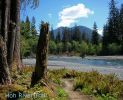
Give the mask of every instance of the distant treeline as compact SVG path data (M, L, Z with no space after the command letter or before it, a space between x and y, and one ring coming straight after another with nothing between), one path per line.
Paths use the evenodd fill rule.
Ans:
M119 55L123 54L123 3L120 8L117 8L114 0L110 0L112 1L109 4L109 14L107 22L104 26L103 32L103 36L101 37L98 33L96 22L94 22L92 33L92 37L89 39L86 34L85 32L81 32L79 28L75 25L73 30L71 31L66 27L63 28L62 33L59 29L55 35L53 28L51 28L50 35L49 40L50 38L49 47L49 54L60 54L75 55L79 55L83 57L86 55ZM33 16L31 23L30 21L28 17L28 15L25 22L23 20L21 23L21 37L22 35L21 42L21 53L23 57L30 56L34 56L36 51L36 46L38 38L37 32L35 26L35 19Z

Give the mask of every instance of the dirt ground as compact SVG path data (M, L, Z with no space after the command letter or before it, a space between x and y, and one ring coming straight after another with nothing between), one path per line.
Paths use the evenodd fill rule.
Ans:
M93 97L86 95L83 94L78 91L74 91L73 86L73 80L69 79L62 79L63 85L63 87L66 93L68 94L69 100L94 100Z

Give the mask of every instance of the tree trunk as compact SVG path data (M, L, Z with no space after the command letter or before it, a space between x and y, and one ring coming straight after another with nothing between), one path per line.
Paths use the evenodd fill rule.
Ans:
M5 52L6 48L5 44L6 46L6 44L3 39L1 35L0 36L0 84L11 84L10 74L9 69L7 62L6 55L6 50Z
M12 0L11 3L10 18L9 28L8 41L8 54L7 59L8 57L8 63L10 67L11 69L13 64L14 63L16 67L20 68L21 64L20 61L21 63L20 58L20 0Z
M16 0L12 0L11 3L10 16L9 28L8 35L7 49L7 56L8 64L11 70L12 68L13 61L13 57L14 49L15 41L16 27L17 27L16 22L16 15L15 17L16 13Z
M21 65L20 50L20 0L15 0L16 2L15 8L16 10L15 16L16 30L15 42L14 51L14 63L18 69L21 69L22 66Z
M9 11L10 7L10 0L2 0L2 5L1 18L2 19L1 22L1 33L0 33L3 38L5 41L6 43L7 41L8 27L9 17L9 13L10 9Z
M10 0L2 0L2 6L1 17L2 21L1 22L1 26L0 41L0 84L11 84L10 74L8 73L10 73L9 70L7 60L7 49L6 45L7 41L8 27L9 12L10 6Z
M32 86L34 86L37 82L43 78L47 77L46 76L47 68L47 59L48 49L49 35L49 27L48 23L42 23L40 31L40 36L38 42L37 48L36 59L36 63L35 70L32 75L31 87Z

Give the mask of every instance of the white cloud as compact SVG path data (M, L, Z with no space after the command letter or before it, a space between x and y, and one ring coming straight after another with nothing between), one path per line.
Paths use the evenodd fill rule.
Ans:
M84 4L81 3L70 7L65 8L61 11L59 13L59 19L60 21L57 25L57 27L64 26L69 26L73 23L75 23L78 19L84 17L82 18L86 18L90 15L88 14L94 14L94 11L92 11L88 8L86 8Z
M102 36L103 34L103 30L102 29L98 29L98 33Z

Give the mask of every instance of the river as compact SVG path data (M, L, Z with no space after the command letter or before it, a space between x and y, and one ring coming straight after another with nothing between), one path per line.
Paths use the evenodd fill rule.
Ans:
M81 57L77 57L73 56L75 57L59 56L49 56L48 59L48 68L51 69L59 69L63 68L70 69L74 70L87 72L88 71L96 70L103 74L107 74L114 73L121 79L123 79L123 57L104 57L105 56L101 57L87 57L83 59ZM23 63L26 65L29 65L34 66L36 61L34 61L36 60L31 58L29 59L23 59ZM120 59L118 58L122 58Z

